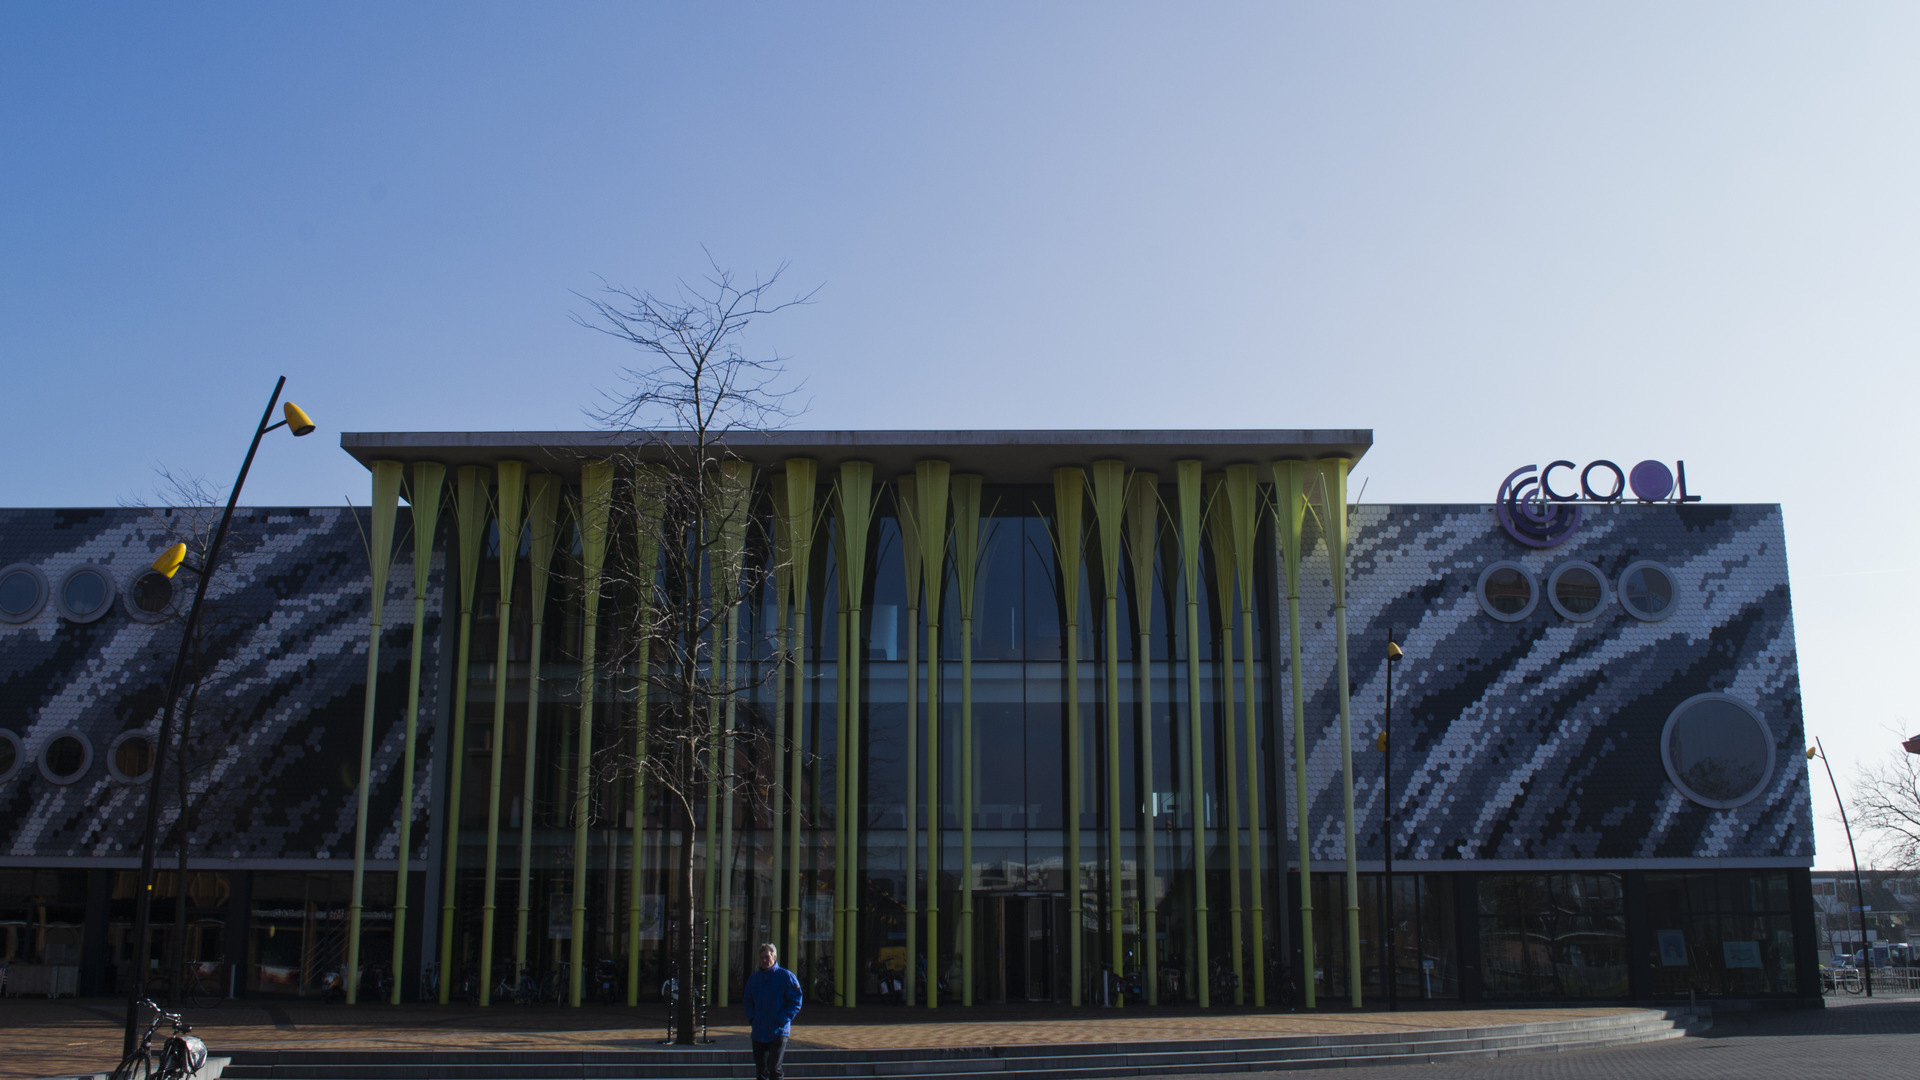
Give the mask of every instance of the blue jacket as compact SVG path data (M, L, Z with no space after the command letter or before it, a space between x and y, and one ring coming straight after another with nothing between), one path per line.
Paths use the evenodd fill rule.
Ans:
M750 1025L752 1041L765 1042L790 1036L790 1024L802 1008L803 998L800 982L791 970L776 965L770 969L756 969L748 979L743 993L746 1015Z

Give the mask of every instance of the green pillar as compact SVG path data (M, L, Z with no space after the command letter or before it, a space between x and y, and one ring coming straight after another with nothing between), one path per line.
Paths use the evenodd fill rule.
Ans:
M1207 477L1207 532L1213 553L1215 613L1221 635L1222 738L1218 741L1224 760L1226 819L1225 837L1228 856L1230 957L1234 980L1233 1003L1238 1006L1245 1004L1243 904L1244 882L1240 857L1241 844L1238 749L1238 737L1235 729L1236 699L1234 680L1234 568L1236 555L1223 476Z
M1342 457L1318 461L1322 482L1324 521L1334 602L1336 645L1336 675L1340 722L1346 873L1349 983L1353 1008L1362 1007L1361 981L1360 916L1354 807L1349 673L1346 624L1345 571L1347 532L1346 481L1351 461Z
M647 759L651 678L650 663L651 637L643 633L636 645L636 700L633 757L632 827L630 841L627 1005L638 1005L641 956L641 928L646 796L644 763ZM635 531L636 626L651 627L656 600L657 570L663 525L659 466L641 466L632 487Z
M602 461L582 465L579 519L582 549L582 581L583 621L581 647L580 699L573 815L574 838L569 987L569 1002L574 1008L582 1004L587 872L590 853L588 831L591 814L591 768L593 716L597 685L596 657L599 613L614 471L613 466Z
M1138 742L1145 795L1140 843L1142 861L1140 895L1147 1004L1158 1006L1158 932L1156 852L1157 791L1155 778L1151 633L1157 539L1159 530L1157 474L1137 470L1128 480L1126 515L1127 537L1135 590L1137 643L1136 661L1139 687Z
M1067 812L1067 855L1064 875L1067 893L1069 964L1071 982L1070 1003L1076 1006L1082 1004L1084 976L1083 963L1084 912L1081 891L1081 823L1084 768L1079 710L1079 660L1078 619L1081 571L1084 549L1084 493L1087 483L1083 469L1070 467L1052 470L1055 504L1055 541L1064 604L1065 674L1068 771Z
M1257 466L1229 465L1225 471L1225 487L1238 590L1240 621L1243 736L1248 818L1249 882L1249 922L1251 927L1253 1000L1255 1007L1265 1007L1265 940L1267 929L1264 919L1260 779L1262 761L1258 736L1253 621L1255 552L1262 509ZM1228 736L1233 738L1230 712ZM1228 702L1233 700L1229 684Z
M525 463L507 460L496 464L497 491L496 495L500 594L498 602L498 623L486 849L483 888L481 952L479 974L479 1005L490 1005L496 903L499 824L509 660L510 616L514 572L524 521L522 514L525 484Z
M348 943L345 996L349 1005L357 1002L361 920L365 865L365 848L370 795L379 648L384 600L391 566L394 529L398 499L404 471L402 464L392 461L371 462L372 488L370 554L371 568L371 597L368 656L364 700L362 742L358 780L354 859L349 910Z
M787 937L796 959L801 951L800 838L803 753L802 739L806 697L805 644L817 481L817 461L794 457L785 461L789 571L793 591L794 643L793 647L792 722L789 747L788 824L789 838Z
M516 984L526 973L530 928L532 843L537 759L544 615L551 567L557 539L560 480L551 474L539 473L530 477L528 507L530 606L531 626L526 717L523 754L518 889L515 935L514 964Z
M715 954L716 1002L723 1005L730 1001L733 928L732 879L735 850L734 839L735 805L740 788L733 735L737 723L739 607L742 601L740 585L755 473L754 465L732 459L720 465L720 521L718 529L718 573L714 580L717 601L725 607L724 731L721 746L720 774L725 786L719 857L718 947Z
M850 1007L858 1003L860 882L858 868L860 845L860 748L863 744L861 698L861 669L865 651L864 612L864 578L877 499L871 462L852 461L841 464L837 487L841 526L837 556L848 628L839 667L845 671L846 739L838 749L839 767L835 773L845 776L844 846L836 857L844 889L844 938L839 951L845 973L839 984L843 1004Z
M481 466L461 466L456 473L454 506L460 557L460 623L454 668L455 697L450 749L439 955L439 1004L447 1004L460 975L460 965L453 955L463 784L467 756L466 735L466 708L469 694L472 615L480 555L485 539L488 516L487 489L489 470Z
M939 701L942 677L939 647L940 608L944 584L948 533L947 514L951 478L950 467L946 462L928 461L916 465L916 493L919 498L918 524L926 586L923 608L928 625L927 736L928 873L926 914L928 962L927 1007L937 1008L940 959L938 931L941 815L939 757Z
M1176 462L1177 495L1179 504L1178 533L1181 553L1186 613L1187 709L1191 779L1189 799L1193 835L1194 915L1197 956L1192 960L1190 976L1197 990L1200 1007L1210 1006L1208 903L1206 882L1205 801L1200 710L1199 621L1199 573L1203 512L1203 467L1201 462L1189 460Z
M974 1005L974 957L977 931L974 909L974 876L972 822L974 817L976 775L972 717L972 628L980 566L985 546L982 519L982 477L974 473L952 476L953 540L957 602L961 625L961 728L959 778L959 817L961 828L960 922L957 928L962 964L962 1005Z
M1104 614L1107 767L1106 772L1107 800L1106 812L1108 840L1106 886L1112 974L1123 977L1125 960L1122 896L1122 867L1120 763L1119 637L1116 631L1118 622L1120 552L1122 543L1126 492L1126 467L1122 461L1104 460L1091 464L1091 491L1097 529L1105 605ZM1115 1007L1124 1005L1124 996L1115 997Z
M417 725L419 710L427 590L432 561L432 551L446 471L438 462L416 462L410 492L414 555L414 613L398 824L397 870L391 968L394 975L390 1004L399 1005L405 977L404 948L408 903L413 815Z
M1315 953L1307 779L1304 698L1300 628L1300 572L1303 526L1308 507L1308 465L1301 461L1273 462L1286 579L1289 644L1288 682L1290 686L1295 788L1295 828L1300 879L1300 912L1304 1008L1316 1008Z
M906 677L906 725L904 833L905 837L905 945L903 1005L910 1007L915 1003L918 951L918 760L918 626L923 569L920 531L917 526L916 477L908 473L895 480L895 511L900 532L907 612L905 665Z

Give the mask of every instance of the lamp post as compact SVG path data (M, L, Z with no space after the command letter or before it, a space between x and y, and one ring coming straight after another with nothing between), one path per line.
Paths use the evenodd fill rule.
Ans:
M1848 840L1856 884L1856 906L1858 910L1862 945L1864 984L1866 996L1872 997L1871 952L1867 938L1864 897L1864 892L1859 870L1857 855L1845 810L1830 763L1817 737L1814 746L1807 749L1807 758L1812 759L1818 757L1826 767Z
M1386 986L1390 1011L1397 1011L1397 978L1396 923L1394 915L1393 866L1393 795L1391 761L1391 717L1393 676L1394 666L1404 655L1390 627L1387 637L1387 666L1384 725L1377 741L1378 749L1383 753L1384 861L1384 882L1382 908L1384 914L1385 930L1384 938L1385 954L1382 971Z
M207 548L204 564L196 568L186 564L186 544L177 542L152 563L152 568L171 579L184 564L199 574L194 597L187 614L176 659L171 672L148 778L141 854L140 887L135 900L135 921L132 948L136 955L137 970L129 982L123 1049L123 1055L132 1053L137 1037L139 1007L145 993L152 892L154 883L156 837L160 782L173 720L175 702L181 690L203 601L239 496L263 435L280 427L288 427L294 436L304 436L316 429L312 420L296 404L286 402L282 421L268 424L285 382L284 375L278 379L232 489L221 520ZM176 904L185 902L185 881L177 885Z

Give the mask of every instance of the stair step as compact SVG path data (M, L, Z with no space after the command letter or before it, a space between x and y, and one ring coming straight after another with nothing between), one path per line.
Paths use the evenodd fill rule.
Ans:
M1608 1016L1451 1029L1119 1043L987 1046L873 1050L806 1048L789 1051L785 1072L796 1080L854 1080L878 1077L923 1077L947 1080L1037 1080L1041 1078L1142 1076L1454 1061L1633 1044L1685 1036L1682 1015L1642 1011ZM729 1080L752 1076L751 1056L743 1050L664 1048L656 1050L393 1051L235 1050L221 1080L626 1080L642 1076L664 1080Z

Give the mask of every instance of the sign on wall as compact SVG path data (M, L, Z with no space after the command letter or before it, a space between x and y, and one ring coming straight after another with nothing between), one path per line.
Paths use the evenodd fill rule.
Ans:
M1626 470L1610 460L1598 459L1579 468L1574 461L1561 459L1541 468L1533 464L1516 469L1501 482L1495 499L1495 512L1508 535L1524 546L1550 548L1568 540L1581 523L1583 504L1613 504L1627 501L1629 495L1639 503L1688 503L1700 501L1702 497L1688 493L1684 461L1677 461L1672 470L1662 461L1648 459Z

